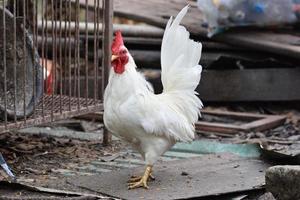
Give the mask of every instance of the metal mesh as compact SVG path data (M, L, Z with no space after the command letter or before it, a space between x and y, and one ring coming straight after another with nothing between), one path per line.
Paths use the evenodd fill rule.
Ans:
M102 94L107 81L108 71L110 63L110 46L112 35L112 1L108 0L10 0L2 0L0 8L0 121L0 132L23 127L71 117L102 109Z

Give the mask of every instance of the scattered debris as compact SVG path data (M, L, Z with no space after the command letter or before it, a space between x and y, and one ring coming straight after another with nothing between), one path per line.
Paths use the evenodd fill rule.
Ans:
M41 136L26 134L22 134L13 132L15 133L4 133L0 135L0 150L5 156L9 165L14 173L15 173L18 181L31 183L38 186L43 186L47 187L49 181L64 180L65 174L60 171L61 169L68 170L73 173L76 173L79 168L92 161L105 155L112 155L119 152L119 150L122 146L119 141L114 140L111 146L105 147L102 145L101 140L85 141L67 138L60 138L48 135L49 136ZM25 151L19 147L26 148L29 146L31 150ZM59 189L63 184L52 184Z
M0 154L0 165L4 171L6 173L2 173L1 168L0 170L0 174L3 174L4 177L10 180L15 180L15 176L14 175L11 171L10 167L7 164L1 153Z
M105 156L98 158L102 161L105 162L109 162L113 161L119 157L121 157L125 154L120 152L113 155Z
M292 164L292 165L296 164L300 164L300 143L299 143L296 145L278 145L278 143L272 146L265 146L267 147L261 146L262 154L266 159L270 160L279 164Z
M253 194L247 195L247 196L240 199L236 199L239 200L276 200L270 192L258 192Z
M54 128L46 127L48 128L34 127L30 127L32 128L27 128L19 130L18 132L24 134L38 135L47 137L48 136L62 138L76 139L84 141L100 141L102 136L102 129L95 133L96 132L91 132L87 134L86 132L83 132L65 129L58 128ZM27 146L26 148L31 148Z
M284 123L286 119L286 116L266 115L247 113L236 112L220 111L212 111L204 110L201 112L204 120L196 123L196 129L199 131L222 132L220 133L235 133L242 132L257 131L261 131L273 128ZM219 119L223 117L228 118L233 123L221 123L217 121ZM205 121L206 117L210 119L210 123Z
M184 171L182 171L181 174L183 176L188 176L190 174Z
M38 199L60 200L64 199L71 200L97 200L101 199L112 200L118 200L115 198L85 193L76 192L61 190L46 188L41 187L37 187L26 184L16 183L0 182L0 198L3 199L12 199L16 200L33 199L31 198ZM5 193L1 192L5 190Z

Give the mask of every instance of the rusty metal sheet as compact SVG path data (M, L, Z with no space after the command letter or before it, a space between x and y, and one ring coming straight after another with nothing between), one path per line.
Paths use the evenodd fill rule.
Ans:
M125 199L153 199L160 200L190 198L219 195L227 193L252 190L259 188L264 184L264 172L268 165L259 160L253 159L244 159L231 155L224 154L220 155L208 155L200 157L162 163L154 168L155 181L149 183L150 189L148 190L142 189L128 190L126 182L133 173L136 175L142 172L144 168L127 169L90 176L82 176L70 178L66 181L71 184L104 194Z

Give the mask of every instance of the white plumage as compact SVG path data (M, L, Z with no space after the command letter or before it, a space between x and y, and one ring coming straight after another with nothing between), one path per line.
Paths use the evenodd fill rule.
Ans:
M201 56L202 44L189 39L189 32L179 24L187 12L188 6L184 7L175 19L170 18L167 24L163 38L161 50L161 75L163 87L163 93L157 95L153 93L150 85L140 73L136 71L136 65L132 56L128 53L129 60L125 67L125 71L121 74L117 73L112 69L110 72L109 82L105 91L104 102L104 122L109 131L133 145L133 147L141 153L147 165L153 165L161 155L169 149L178 141L188 142L193 140L195 131L194 124L198 119L202 105L200 99L196 96L195 89L199 83L202 69L198 64ZM127 50L125 46L122 48Z

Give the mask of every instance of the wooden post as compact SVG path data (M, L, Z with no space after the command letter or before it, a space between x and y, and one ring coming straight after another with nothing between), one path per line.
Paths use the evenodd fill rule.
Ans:
M102 61L102 94L103 94L106 86L108 82L109 72L111 65L111 48L113 33L113 0L103 0L103 4L102 8L103 12L103 16L104 26L102 26L103 30L103 39L102 48L104 53L102 54L104 55ZM103 145L107 145L110 143L111 139L111 135L105 127L104 126L103 137ZM102 95L102 99L103 99L104 95Z

